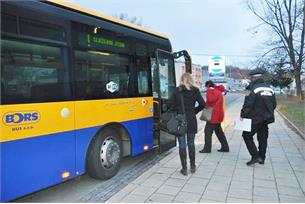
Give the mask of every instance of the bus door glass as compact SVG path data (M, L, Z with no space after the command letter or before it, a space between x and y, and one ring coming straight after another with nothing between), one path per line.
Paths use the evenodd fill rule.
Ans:
M155 130L154 139L155 145L159 145L161 151L165 151L175 146L176 144L176 140L174 136L170 135L165 132L158 129L157 125L159 122L161 114L167 111L169 107L167 107L167 103L170 98L171 97L176 86L175 80L174 59L172 54L166 51L160 50L156 50L156 59L151 59L152 69L153 88L154 106L154 110Z

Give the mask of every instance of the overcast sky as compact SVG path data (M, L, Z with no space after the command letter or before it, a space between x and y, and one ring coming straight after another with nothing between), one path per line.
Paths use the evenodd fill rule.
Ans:
M168 36L171 42L174 51L186 49L191 55L194 63L202 65L207 65L207 55L226 55L226 64L239 66L245 68L250 66L250 62L259 51L259 47L266 39L264 32L256 32L252 28L260 23L257 19L247 8L245 0L144 0L65 0L69 2L88 9L112 16L122 13L126 13L129 17L136 17L141 20L143 25L148 27L153 30Z

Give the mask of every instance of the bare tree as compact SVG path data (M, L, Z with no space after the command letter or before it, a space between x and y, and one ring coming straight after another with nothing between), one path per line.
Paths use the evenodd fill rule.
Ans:
M117 18L124 21L134 24L138 26L142 26L143 28L142 21L143 20L136 18L138 17L130 17L125 13L121 13L118 15L114 15L113 17Z
M289 63L295 79L296 85L296 92L298 96L301 96L302 91L301 88L301 77L302 69L305 70L303 65L305 60L304 46L305 26L305 6L304 0L248 0L248 6L251 11L270 29L272 34L270 40L271 49L262 56L268 56L268 54L273 53L273 56L279 54L281 60L283 56L287 56L288 62Z

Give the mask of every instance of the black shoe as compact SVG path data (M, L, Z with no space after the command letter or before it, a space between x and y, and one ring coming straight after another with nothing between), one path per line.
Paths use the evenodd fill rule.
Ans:
M188 175L187 170L187 169L182 168L180 171L181 174L185 176L187 176Z
M195 173L196 171L196 165L192 165L190 169L191 174L192 173Z
M198 152L200 153L211 153L211 151L208 151L204 149L203 149Z
M219 149L216 151L221 152L229 152L229 149Z
M258 163L260 164L264 164L264 162L266 158L266 156L265 155L261 155L260 153L260 157L262 160L262 161Z
M249 166L252 165L256 163L260 163L264 161L259 157L255 157L257 158L252 158L249 162L245 163Z

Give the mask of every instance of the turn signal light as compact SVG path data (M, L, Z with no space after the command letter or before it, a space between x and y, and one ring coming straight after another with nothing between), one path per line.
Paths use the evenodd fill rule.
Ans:
M148 144L147 146L146 144L144 147L144 150L148 150L149 148Z
M62 175L63 180L64 179L69 177L70 176L70 172L63 172Z

